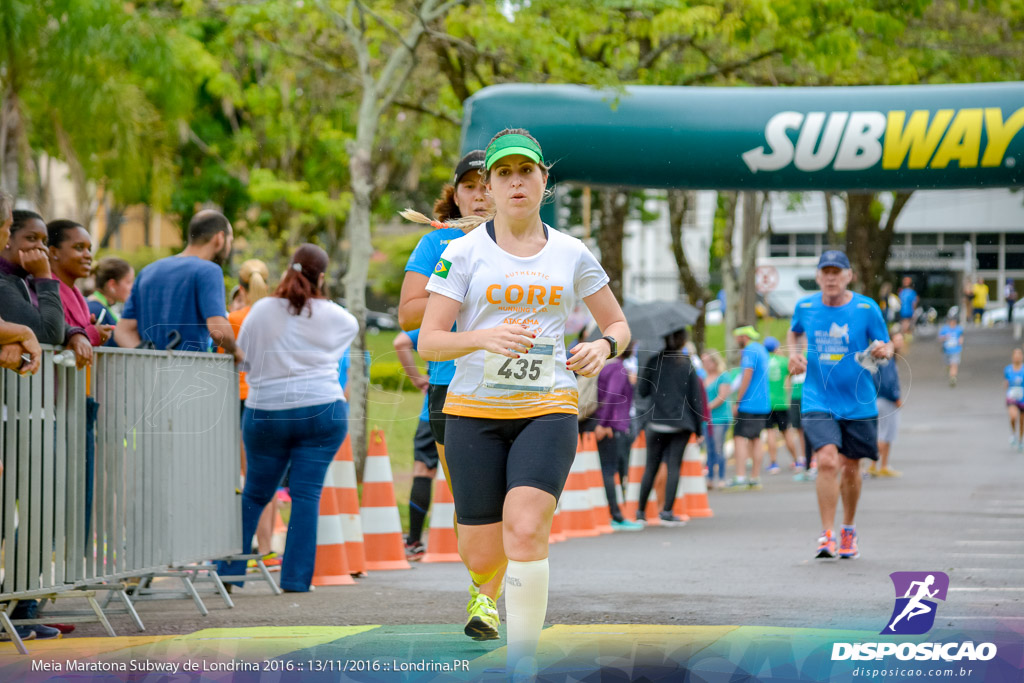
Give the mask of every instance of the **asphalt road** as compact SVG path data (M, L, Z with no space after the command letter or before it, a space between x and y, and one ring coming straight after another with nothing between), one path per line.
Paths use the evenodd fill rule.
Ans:
M656 528L568 541L552 546L548 624L602 624L744 625L881 630L893 607L893 588L888 576L893 571L943 571L950 575L950 595L939 611L936 626L973 629L1012 628L1024 632L1024 455L1007 447L1008 431L1003 405L1002 368L1008 362L1013 340L1008 330L968 330L960 385L950 389L937 342L920 338L912 344L902 370L906 396L902 430L893 450L892 465L903 472L903 478L866 480L857 519L861 556L858 560L813 560L819 525L813 483L795 481L790 473L765 478L763 491L709 494L714 518L694 520L682 528ZM391 624L459 624L464 617L468 576L460 564L421 564L408 571L374 572L354 585L275 597L257 583L234 593L235 609L227 609L213 596L206 598L210 616L200 617L190 601L141 602L138 608L150 634L179 634L212 627ZM120 636L135 633L127 618L111 619ZM81 624L76 635L103 635L95 624Z

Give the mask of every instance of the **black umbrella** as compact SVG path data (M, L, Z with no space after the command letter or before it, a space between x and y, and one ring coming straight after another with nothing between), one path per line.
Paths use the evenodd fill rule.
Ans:
M693 325L699 319L699 309L685 302L655 301L644 303L627 303L623 308L633 339L638 342L656 343L656 348L660 348L662 339L669 334Z

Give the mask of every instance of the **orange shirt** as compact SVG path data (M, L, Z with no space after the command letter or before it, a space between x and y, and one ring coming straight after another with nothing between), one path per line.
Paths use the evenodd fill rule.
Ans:
M240 329L252 306L247 306L243 308L228 314L228 319L232 327L235 338L237 341ZM246 376L244 372L239 373L240 395L240 399L244 401L247 397L249 388L245 378Z

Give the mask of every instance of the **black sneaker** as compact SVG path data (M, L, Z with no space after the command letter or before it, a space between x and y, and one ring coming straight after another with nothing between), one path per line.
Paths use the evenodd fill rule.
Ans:
M663 511L659 514L659 518L663 526L683 526L686 522L681 518L668 511Z
M637 523L641 524L646 525L647 523L645 512L638 510L635 515L635 519Z

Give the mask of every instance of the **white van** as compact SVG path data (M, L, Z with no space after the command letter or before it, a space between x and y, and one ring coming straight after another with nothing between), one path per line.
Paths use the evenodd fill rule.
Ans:
M816 282L816 269L812 266L772 266L777 271L777 285L773 290L764 295L765 300L776 316L787 317L792 315L799 300L821 289Z

